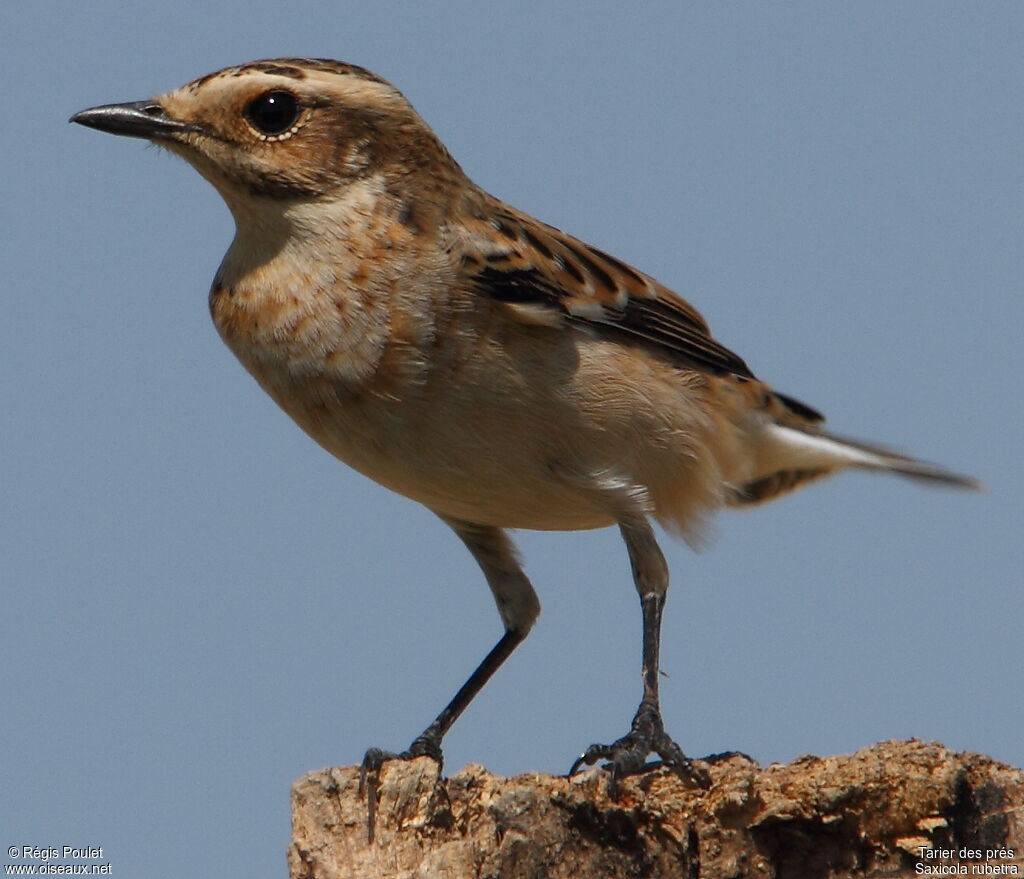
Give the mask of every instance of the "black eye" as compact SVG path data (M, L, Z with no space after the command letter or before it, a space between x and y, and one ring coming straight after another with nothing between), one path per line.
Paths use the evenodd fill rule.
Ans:
M244 114L246 118L255 129L266 135L276 135L287 131L295 122L299 113L299 105L295 96L286 90L272 90L262 94L250 102L245 109Z

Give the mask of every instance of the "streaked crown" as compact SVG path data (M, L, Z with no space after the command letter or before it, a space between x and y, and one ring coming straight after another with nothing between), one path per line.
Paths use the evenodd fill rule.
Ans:
M452 158L402 94L386 80L356 65L322 59L284 58L251 62L210 73L149 101L95 108L76 115L74 121L113 132L149 138L188 159L230 202L252 195L280 199L326 199L353 180L373 174L389 177L406 175L411 168L433 167L461 175Z

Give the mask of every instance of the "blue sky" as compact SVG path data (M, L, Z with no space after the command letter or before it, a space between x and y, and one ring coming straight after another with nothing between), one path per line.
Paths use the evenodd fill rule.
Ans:
M185 2L126 8L122 2L37 0L0 10L6 99L3 256L5 317L0 326L2 620L0 844L102 846L116 876L283 875L290 782L312 768L355 763L370 744L401 749L426 725L501 632L491 598L471 558L435 516L337 464L279 413L220 343L206 313L206 290L232 234L230 216L212 189L182 162L141 143L66 125L71 112L100 103L140 99L227 64L280 55L330 56L364 65L397 83L481 186L647 271L698 305L719 338L778 388L824 411L837 432L893 444L986 480L986 495L929 490L895 479L848 474L762 508L718 517L714 542L700 554L664 537L673 582L665 618L663 699L667 727L692 756L738 748L765 762L849 751L881 739L914 736L1024 765L1021 665L1022 593L1021 170L1024 9L1019 3L506 3ZM517 534L544 611L535 630L446 739L448 770L477 761L497 772L565 771L585 745L624 733L639 696L640 613L618 533Z

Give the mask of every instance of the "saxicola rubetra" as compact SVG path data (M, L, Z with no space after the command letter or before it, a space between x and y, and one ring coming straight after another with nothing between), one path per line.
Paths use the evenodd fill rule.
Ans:
M364 760L364 778L390 759L427 755L441 761L441 739L475 695L527 634L539 613L538 598L521 568L505 529L575 530L619 526L643 609L643 696L628 733L609 745L591 745L571 767L608 760L612 795L621 776L641 770L652 752L695 785L707 784L707 770L688 759L663 728L658 695L660 626L669 574L649 519L690 537L713 510L762 502L847 467L891 473L971 489L975 480L893 452L825 432L820 413L758 380L743 360L714 339L699 312L652 277L498 200L473 183L399 91L365 68L329 60L284 58L225 68L153 99L86 109L71 120L110 133L146 138L185 158L220 192L234 216L237 231L212 284L208 303L221 337L265 391L322 447L369 478L432 509L456 532L481 567L504 625L504 634L436 719L400 755L371 748Z

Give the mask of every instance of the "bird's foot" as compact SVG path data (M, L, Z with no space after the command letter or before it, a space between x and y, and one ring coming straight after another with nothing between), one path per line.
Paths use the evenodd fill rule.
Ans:
M426 755L437 762L439 772L443 764L443 756L440 744L440 737L432 736L429 730L412 742L409 748L399 753L373 748L367 750L361 763L358 792L361 798L365 793L367 800L367 820L368 840L372 843L374 839L376 815L380 782L380 770L384 763L393 760L411 760Z
M705 788L710 785L710 778L705 770L696 766L667 734L657 704L644 699L633 720L630 732L610 745L593 744L574 762L569 772L570 777L582 766L593 764L602 760L608 761L609 777L608 792L611 799L618 799L618 781L624 776L641 772L659 765L665 765L671 768L686 782ZM661 763L646 763L647 755L653 752L661 758Z

